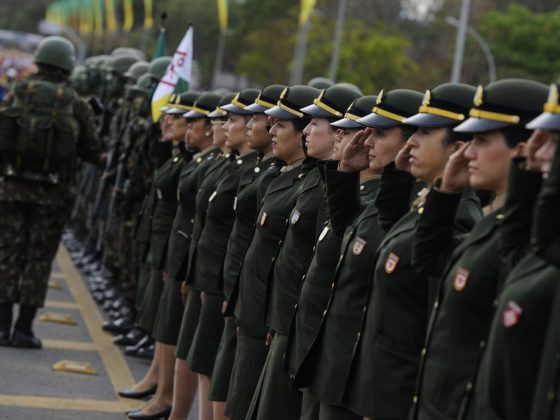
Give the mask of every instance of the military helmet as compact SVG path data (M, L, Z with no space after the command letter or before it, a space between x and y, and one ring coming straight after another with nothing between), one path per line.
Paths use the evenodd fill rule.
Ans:
M455 128L453 131L473 133L497 130L507 127L517 127L524 128L526 124L537 116L542 110L542 106L546 101L548 90L547 86L535 81L523 79L503 79L489 84L485 87L479 86L473 100L474 105L469 112L470 118Z
M168 114L183 114L191 110L195 102L199 97L201 95L200 92L188 91L190 92L185 92L175 95L173 102L168 104L169 108L165 113Z
M554 83L550 85L548 98L543 108L544 112L527 124L525 128L532 129L543 129L555 131L560 130L560 116L559 93L558 83Z
M70 73L73 69L75 65L75 46L68 40L59 36L50 36L41 40L35 51L34 58L34 63L48 65L62 69Z
M314 99L312 104L300 110L312 117L325 118L342 118L345 112L352 102L361 95L355 92L355 91L339 85L333 85L333 86L322 91L318 97Z
M193 105L191 110L183 115L183 117L189 119L193 119L207 117L213 111L214 111L219 104L222 97L216 93L208 92L199 96Z
M282 92L286 87L285 85L275 84L266 87L260 91L259 95L258 95L253 104L249 105L245 109L253 113L264 113L268 109L275 107L279 99Z
M140 61L133 63L128 70L124 73L124 77L126 77L135 81L142 75L145 74L148 70L148 63L145 61Z
M451 127L457 125L466 119L472 104L472 99L476 92L476 87L459 83L445 83L425 92L422 102L417 114L405 120L405 124L420 127L429 127L436 128Z
M307 117L300 109L312 104L314 99L320 95L321 91L313 87L302 85L297 85L285 88L281 94L276 106L265 111L266 114L278 119L287 120L302 118Z
M144 94L151 98L156 87L156 86L151 76L147 73L146 73L139 77L135 85L131 86L130 90L135 92L139 92Z
M126 55L134 56L135 57L140 61L145 61L146 57L144 53L140 50L135 48L123 47L117 47L111 52L111 56Z
M226 95L227 94L232 92L229 89L223 88L220 87L213 90L212 93L214 93L220 96Z
M113 57L109 60L108 66L108 70L121 76L124 76L125 72L135 63L139 61L136 57L129 55L118 55Z
M344 82L340 82L338 83L337 83L333 86L339 86L344 87L350 90L352 90L359 94L359 95L363 95L363 93L361 89L356 85L352 83Z
M327 78L323 77L314 77L308 81L307 85L314 88L319 89L319 90L326 89L334 85L333 81Z
M229 104L221 106L221 108L229 112L237 114L251 114L252 112L244 108L252 104L259 95L259 89L247 88L249 89L244 89L236 94Z
M353 102L348 108L345 113L343 118L331 123L332 127L343 128L362 128L362 125L357 122L360 118L367 116L370 113L376 102L377 96L373 95L368 95L360 97Z
M422 93L416 91L405 89L395 89L385 94L382 90L378 95L374 106L369 115L358 120L358 123L364 126L380 128L390 128L405 125L404 121L409 117L417 113L418 109L422 102L423 98Z
M172 60L172 58L168 56L159 57L151 61L148 69L148 73L151 77L159 82L163 77L168 67Z
M209 115L208 113L208 118L213 119L223 119L227 117L227 111L221 108L223 106L229 104L236 95L238 93L234 92L230 92L222 96L221 99L215 109Z

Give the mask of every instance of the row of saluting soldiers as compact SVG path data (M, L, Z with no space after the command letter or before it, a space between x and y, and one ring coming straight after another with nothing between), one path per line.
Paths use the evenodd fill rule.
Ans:
M560 407L556 397L560 372L558 368L560 299L556 295L559 258L560 152L556 147L560 118L557 87L520 79L504 79L480 88L449 82L422 93L402 88L365 97L345 83L323 87L274 85L227 94L186 92L174 95L156 128L137 131L135 136L156 132L158 139L148 146L154 168L142 207L135 211L134 242L139 261L132 262L125 242L117 253L138 271L136 328L128 335L144 331L156 341L151 369L140 381L120 395L139 399L154 394L145 406L126 414L133 419L186 418L198 387L201 419L369 419L373 420L532 419L560 418ZM131 91L149 99L149 89L138 82Z

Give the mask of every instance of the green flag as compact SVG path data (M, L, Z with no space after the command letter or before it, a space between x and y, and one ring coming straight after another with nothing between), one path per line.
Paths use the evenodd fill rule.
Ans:
M161 26L155 49L153 55L152 59L160 57L165 55L165 28Z

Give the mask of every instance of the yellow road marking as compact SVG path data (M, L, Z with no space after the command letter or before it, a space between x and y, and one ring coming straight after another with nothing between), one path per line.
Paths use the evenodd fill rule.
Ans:
M91 400L85 399L52 398L48 397L25 396L5 395L0 395L0 406L14 406L30 408L83 411L101 412L112 413L123 412L129 409L139 407L141 401L132 401L128 400L118 401Z
M45 301L45 306L50 308L65 309L81 309L81 305L78 304L73 302L69 302L50 300Z
M67 284L70 292L77 304L81 305L81 311L84 322L89 333L98 350L106 370L115 392L122 388L132 385L135 381L125 360L122 354L113 343L110 334L104 332L101 328L103 320L95 303L76 269L73 264L67 250L64 246L60 246L57 258L57 262L61 269L67 276ZM118 397L121 402L130 402L128 400Z
M90 351L97 351L98 349L95 343L88 342L84 342L61 340L54 340L44 339L42 340L44 348L55 349L71 350Z
M66 278L65 274L62 272L51 272L50 274L50 278L57 279L61 279L65 280Z

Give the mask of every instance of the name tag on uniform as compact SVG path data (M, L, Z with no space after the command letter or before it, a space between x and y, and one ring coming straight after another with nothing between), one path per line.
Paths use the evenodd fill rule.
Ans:
M156 192L157 197L160 201L163 197L163 194L161 190L159 189L157 189Z
M323 241L323 240L326 236L329 230L329 227L327 226L325 226L322 231L320 235L319 236L319 241Z
M261 226L264 226L266 224L267 218L267 213L265 212L263 212L261 216L260 223Z
M211 196L210 196L208 201L211 202L212 202L217 195L217 193L218 192L214 191Z
M519 305L512 301L510 301L504 311L502 315L502 320L503 324L506 328L510 328L516 325L519 321L521 317L523 310Z
M290 223L292 224L296 224L299 220L301 215L300 211L296 209L295 208L292 212L290 219Z
M234 211L236 211L237 207L238 198L236 195L234 198L233 207Z
M463 268L459 268L457 272L453 281L453 288L456 290L460 292L464 290L468 282L469 275L469 271Z
M354 242L353 246L352 251L354 255L360 255L362 252L367 243L366 241L359 237L357 237Z
M387 274L391 274L397 267L400 260L400 259L396 254L392 253L390 253L387 259L384 267Z

